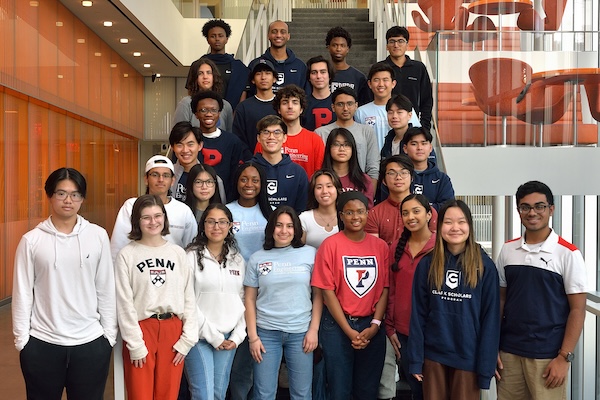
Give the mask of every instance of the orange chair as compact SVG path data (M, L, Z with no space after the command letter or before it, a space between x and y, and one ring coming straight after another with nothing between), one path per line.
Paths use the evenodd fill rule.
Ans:
M546 19L542 19L538 12L532 8L521 12L517 20L517 25L521 30L530 31L554 31L558 30L562 20L568 0L542 0L543 9L546 15Z
M477 42L481 42L487 39L494 39L498 35L494 32L489 32L498 30L493 21L489 17L485 16L477 16L471 25L466 26L465 32L460 35L461 38L464 42L473 44ZM460 8L462 8L466 10L465 6ZM467 16L468 19L468 13Z
M524 61L507 58L492 58L477 62L471 66L469 72L477 105L486 115L502 117L502 143L506 145L507 117L512 116L522 121L539 126L540 137L539 144L543 144L543 125L553 123L562 118L568 107L571 96L565 89L564 85L548 85L542 80L531 83L532 67Z
M522 121L536 126L539 138L538 145L542 148L544 139L544 125L552 124L560 120L565 114L572 98L572 93L567 91L564 85L547 85L542 81L538 81L531 85L520 103L524 103L524 112L515 115L516 118ZM519 108L516 112L520 112L523 108Z
M595 78L589 78L584 81L584 86L588 100L592 117L597 121L600 121L600 76Z
M442 30L463 30L466 26L466 18L459 18L459 8L463 8L461 6L464 0L418 0L418 4L423 14L416 10L411 13L416 26L423 31L428 32L436 32ZM458 25L457 22L464 23L464 26ZM429 21L428 23L425 19L425 16Z

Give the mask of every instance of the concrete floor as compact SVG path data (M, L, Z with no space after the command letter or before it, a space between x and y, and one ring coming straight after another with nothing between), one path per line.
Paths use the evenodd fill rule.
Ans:
M24 379L21 372L19 360L19 354L14 347L14 337L12 331L11 309L10 304L0 307L0 354L2 354L2 360L0 363L0 374L3 378L3 386L0 398L13 400L24 399L26 398ZM112 366L105 390L104 400L114 400L112 373ZM63 399L66 399L66 394L63 394Z
M25 384L21 373L19 359L19 354L14 347L12 330L11 311L10 304L0 307L0 354L2 354L2 360L0 363L0 374L3 378L2 399L25 399ZM112 361L104 397L104 400L114 400L113 380ZM399 382L396 400L410 399L410 395L407 386L404 382ZM277 398L281 400L289 399L289 395L286 389L281 389L278 394ZM63 394L63 399L66 399L66 394Z

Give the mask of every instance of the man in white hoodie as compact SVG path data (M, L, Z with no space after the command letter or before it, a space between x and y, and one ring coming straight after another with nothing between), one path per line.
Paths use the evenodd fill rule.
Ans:
M45 191L49 200L51 216L23 236L18 246L15 257L12 303L13 331L15 338L15 346L20 352L21 367L25 380L28 399L60 399L65 387L69 399L102 399L108 373L112 348L116 341L117 327L115 284L108 237L104 229L85 220L78 212L86 195L86 181L79 171L71 168L60 168L52 173L45 182Z
M165 236L165 240L185 248L197 234L197 225L195 217L190 208L185 204L171 197L169 193L174 181L174 166L170 159L161 155L155 155L148 160L145 167L145 179L147 187L147 194L158 195L162 200L168 215L170 234ZM123 205L117 215L110 242L113 263L119 251L130 242L128 235L131 230L131 215L134 202L138 198L129 198Z

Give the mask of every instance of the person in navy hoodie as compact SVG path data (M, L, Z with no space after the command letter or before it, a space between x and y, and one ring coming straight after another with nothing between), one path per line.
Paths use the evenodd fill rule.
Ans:
M295 84L304 89L306 86L306 66L302 60L298 59L292 50L287 47L287 43L290 39L290 35L288 25L280 19L270 24L268 30L268 38L270 46L263 55L250 62L249 67L251 71L255 64L261 59L266 59L274 64L276 71L276 81L273 87L275 93L279 88L289 84ZM248 85L246 89L248 93L248 97L255 93L255 89L253 85Z
M499 279L495 264L475 240L471 213L467 205L461 200L454 200L445 204L440 211L437 226L437 235L433 251L422 259L417 266L414 276L408 345L409 372L419 381L423 382L423 396L425 400L442 399L480 400L480 389L489 389L491 380L495 372L500 336L500 306Z
M280 117L273 115L265 117L258 122L257 127L259 133L257 138L262 148L262 153L255 154L253 160L265 169L267 181L267 192L270 205L275 208L280 205L285 204L292 206L296 212L300 213L306 209L309 185L307 174L302 167L292 161L289 155L282 153L281 149L287 138L287 126Z
M240 59L235 59L233 55L225 53L225 47L232 32L229 24L220 19L212 19L203 25L202 32L210 47L210 53L203 55L202 58L206 58L214 62L217 67L224 82L224 86L223 91L225 100L229 102L234 110L239 102L246 85L246 77L249 72L248 68Z
M200 128L202 132L203 140L203 147L201 151L202 158L201 162L214 168L225 184L226 199L231 200L233 192L233 186L230 178L233 174L239 165L251 158L252 154L245 144L234 134L217 128L217 122L223 106L223 102L222 98L218 93L211 91L206 91L197 93L192 99L191 106L194 113L200 122Z
M432 143L433 137L429 130L422 128L411 127L406 131L402 142L403 146L403 150L409 157L413 163L415 172L411 192L415 194L423 194L429 199L430 203L436 210L440 210L444 203L449 200L454 198L455 194L451 181L448 175L439 170L435 162L430 159L430 155L432 152Z

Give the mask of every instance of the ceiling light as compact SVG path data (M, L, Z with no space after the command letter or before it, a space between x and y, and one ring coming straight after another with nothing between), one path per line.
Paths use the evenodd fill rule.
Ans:
M103 54L100 52L96 52L93 54L97 57L99 57Z
M37 1L32 0L32 1L29 2L29 5L33 7L35 7L39 6L39 2Z
M151 66L152 65L148 63L144 63L146 64L143 64L144 68L150 68Z
M129 41L129 39L127 38L120 38L120 43L125 44L127 44Z
M61 27L63 26L63 22L59 21L57 21L56 24L57 27Z
M133 52L133 56L135 57L139 57L143 54L140 52Z
M107 27L111 27L113 24L113 22L111 21L104 21L103 24L103 26Z
M63 79L63 75L62 74L58 74L58 79Z
M85 0L81 2L82 6L87 7L91 7L93 4L93 2L88 0Z
M87 41L83 38L78 38L77 41L78 44L83 44Z
M123 76L125 78L129 77L129 74L128 73L124 73Z
M117 64L115 63L111 63L110 66L112 68L117 68Z

